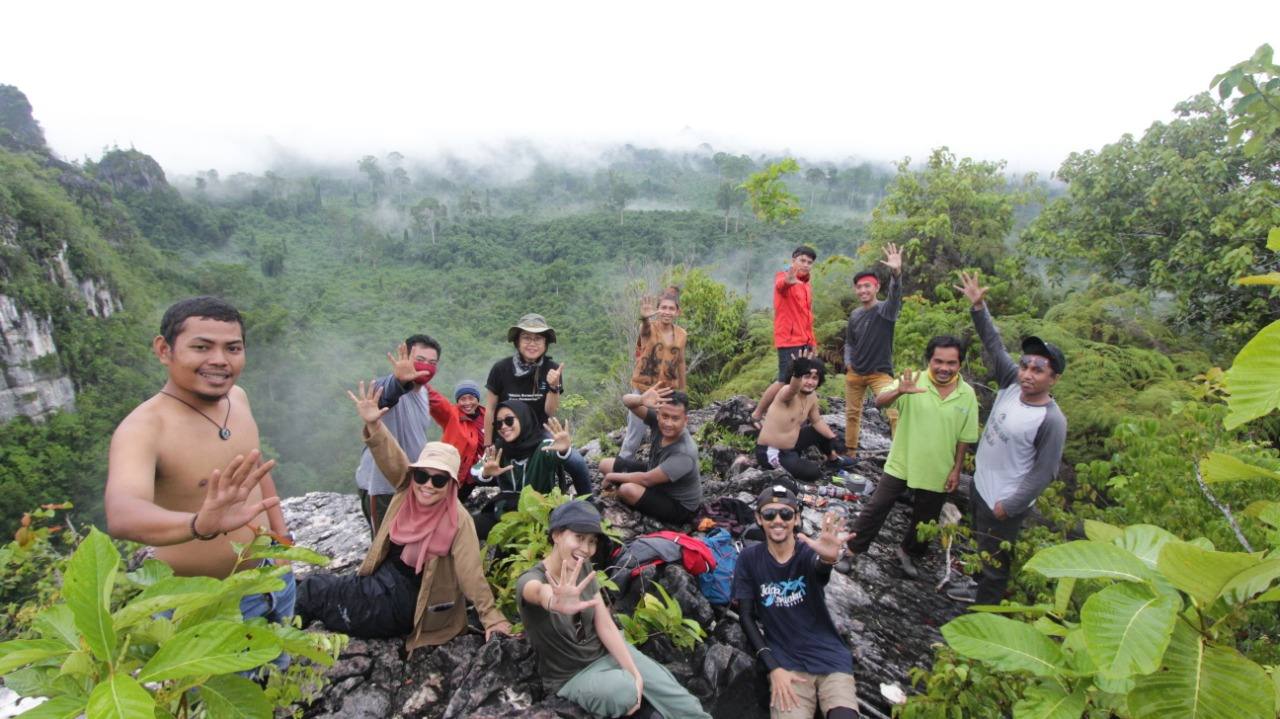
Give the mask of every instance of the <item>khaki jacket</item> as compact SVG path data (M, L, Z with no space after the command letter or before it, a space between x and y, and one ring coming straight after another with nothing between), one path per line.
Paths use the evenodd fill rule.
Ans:
M430 558L424 565L414 618L414 628L406 640L406 648L411 651L419 647L440 645L461 634L466 629L466 599L474 604L481 621L486 629L507 620L499 610L483 572L478 540L472 517L457 500L458 528L448 556ZM397 488L368 553L358 570L360 576L370 576L387 557L391 543L389 532L395 517L413 483L409 477L409 459L385 426L370 436L365 429L365 441L380 471Z

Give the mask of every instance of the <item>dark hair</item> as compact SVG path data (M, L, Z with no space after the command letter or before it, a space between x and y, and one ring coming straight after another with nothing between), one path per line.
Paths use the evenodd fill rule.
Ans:
M924 360L926 363L930 361L936 349L949 347L957 349L962 360L965 353L965 344L959 339L950 335L940 335L932 338L927 344L925 349Z
M439 357L442 353L441 346L437 341L428 335L422 334L415 334L408 337L405 341L405 348L411 350L414 346L421 345L435 350Z
M673 405L678 405L682 407L687 414L689 407L689 398L686 392L676 390L671 393L666 400L666 404Z
M853 284L856 285L862 278L869 277L876 281L877 285L882 284L879 276L874 270L864 270L854 275Z
M816 251L811 247L807 245L800 245L794 249L791 257L794 258L803 255L810 257L812 260L816 261Z
M665 288L659 298L659 304L665 300L671 300L679 309L680 305L680 297L681 291L678 287L672 286Z
M160 333L171 348L174 344L177 337L183 330L187 319L194 317L239 324L243 336L244 330L243 317L235 307L222 299L210 296L199 296L178 301L169 307L164 314L161 323Z
M818 374L819 387L825 380L825 365L821 359L817 358L797 357L791 362L791 377L805 377L811 372L816 370Z

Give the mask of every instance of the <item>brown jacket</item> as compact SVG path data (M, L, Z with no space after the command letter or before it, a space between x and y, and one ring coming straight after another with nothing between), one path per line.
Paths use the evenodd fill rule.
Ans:
M641 331L637 341L633 374L631 381L634 388L642 392L660 382L675 390L686 390L686 356L687 334L685 329L677 325L672 325L673 345L667 345L662 341L660 325L645 318L641 323Z
M411 651L419 647L440 645L461 634L466 628L466 599L474 604L481 621L486 629L507 620L499 610L483 572L479 545L472 517L457 500L458 528L448 556L429 558L423 568L420 589L416 603L414 628L406 639L406 648ZM389 534L394 519L413 484L409 477L409 459L385 426L381 424L379 430L371 436L365 430L365 441L380 471L397 488L368 553L358 570L360 576L370 576L387 557L391 542ZM435 611L428 611L428 607L442 607Z

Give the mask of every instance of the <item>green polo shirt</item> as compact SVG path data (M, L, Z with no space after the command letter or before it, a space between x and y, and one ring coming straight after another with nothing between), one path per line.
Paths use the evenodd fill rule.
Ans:
M979 439L978 406L973 388L961 378L954 389L944 400L931 381L922 373L920 380L927 389L924 393L901 395L892 405L900 412L890 452L884 468L887 474L906 481L909 487L938 492L944 491L947 476L954 466L956 443L975 443ZM886 391L892 391L899 386L895 381Z

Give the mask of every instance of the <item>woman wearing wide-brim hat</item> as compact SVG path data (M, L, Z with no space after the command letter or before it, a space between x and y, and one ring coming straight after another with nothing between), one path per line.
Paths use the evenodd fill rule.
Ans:
M513 355L499 360L492 366L485 385L488 392L484 443L488 447L494 445L494 430L493 423L499 403L514 400L522 401L533 411L534 426L542 427L550 417L556 416L563 387L564 365L553 360L547 353L549 345L557 341L556 332L539 313L528 313L507 329L507 339L515 349ZM564 467L571 477L576 491L580 496L589 496L592 492L589 470L582 455L574 449L570 451Z

